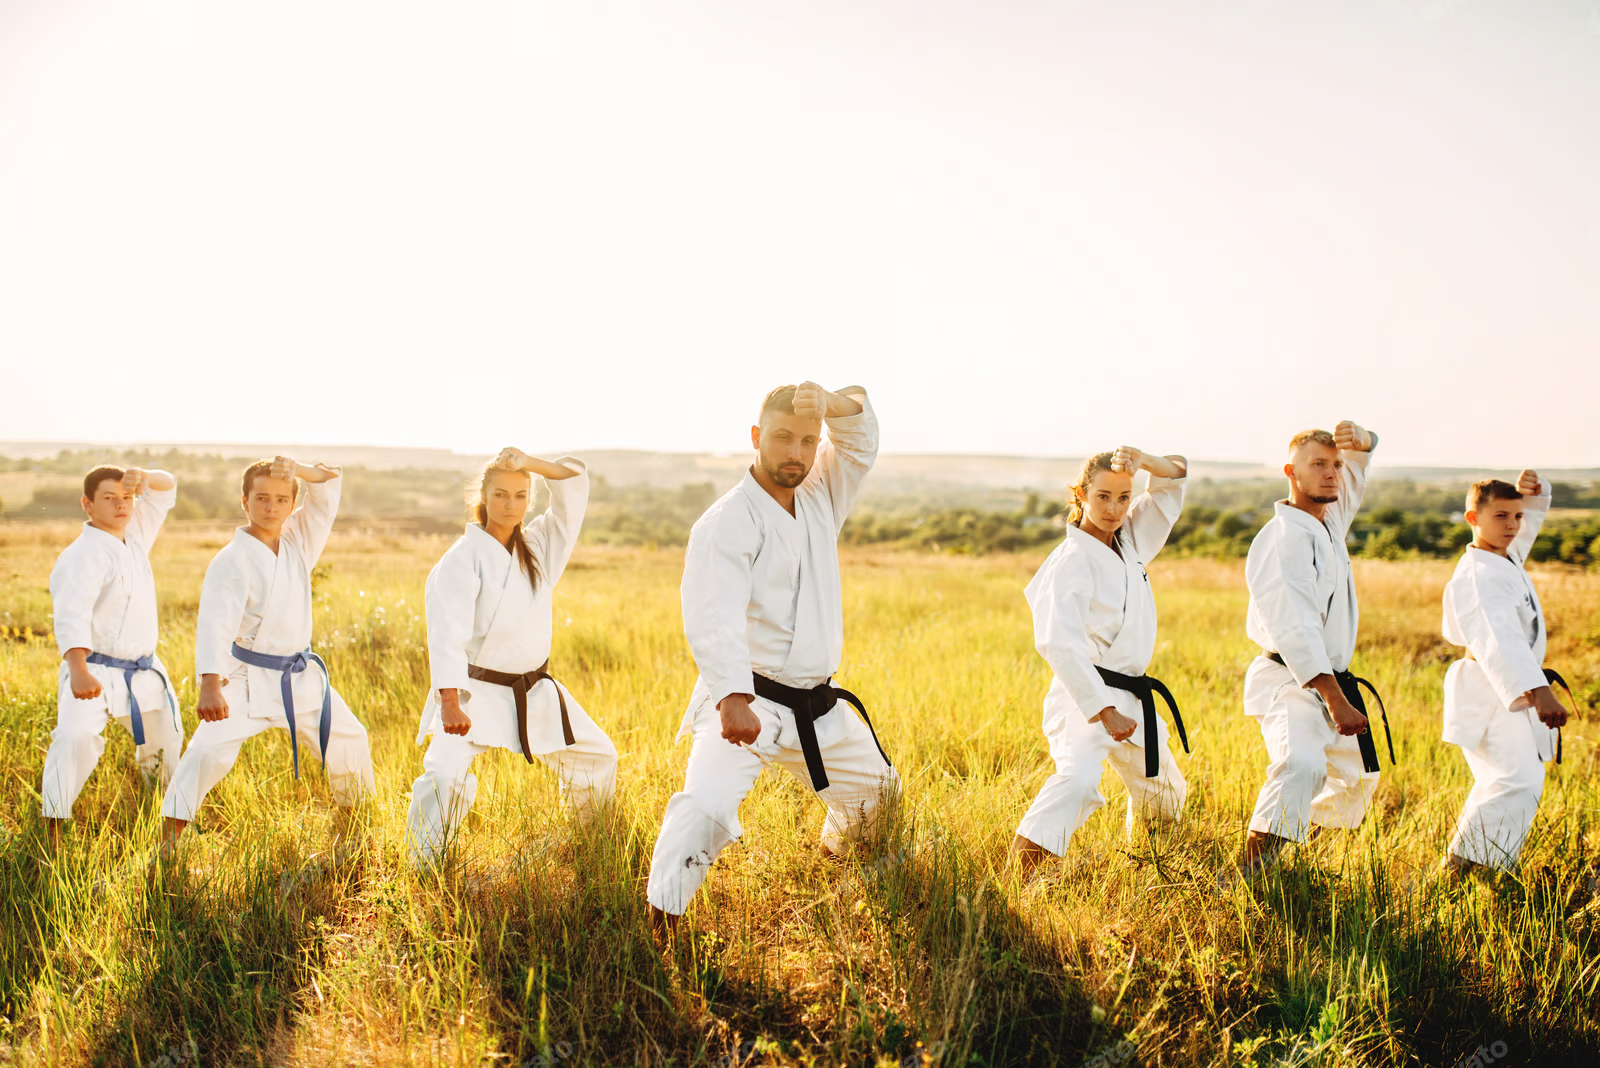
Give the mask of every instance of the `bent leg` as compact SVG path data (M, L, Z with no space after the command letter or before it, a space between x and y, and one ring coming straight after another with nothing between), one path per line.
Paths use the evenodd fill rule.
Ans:
M376 792L375 781L367 731L348 708L338 692L334 691L331 698L332 711L330 735L326 757L326 767L330 789L335 803L342 807L351 807L374 796ZM300 739L302 775L308 766L306 755L317 753L318 710L313 714L297 713L296 724Z
M470 771L472 761L487 749L460 737L437 730L432 734L423 762L423 773L413 783L407 819L409 854L414 865L431 862L445 849L475 801L477 779Z
M647 889L648 904L669 915L682 915L720 852L741 834L736 811L763 768L762 759L749 749L729 743L721 737L718 717L701 715L705 725L697 725L688 762L684 789L670 797L653 854Z
M1249 826L1250 830L1297 842L1304 841L1310 825L1314 800L1321 794L1328 778L1328 750L1341 738L1328 724L1321 700L1290 682L1276 690L1266 711L1259 719L1270 762Z
M606 734L567 692L567 706L575 740L573 745L548 753L537 754L540 760L557 775L564 800L580 824L588 825L610 801L614 793L618 750Z
M73 806L104 751L103 731L110 718L105 695L87 700L80 700L72 696L63 666L63 681L59 691L57 720L46 755L41 783L42 815L48 819L67 819L71 817Z
M1381 773L1364 771L1357 736L1339 736L1326 750L1327 774L1323 785L1313 800L1310 815L1311 822L1318 826L1337 829L1354 829L1360 826L1377 788Z
M1056 773L1048 778L1015 831L1016 835L1057 856L1065 854L1072 835L1106 801L1099 788L1106 758L1119 745L1100 724L1087 722L1075 708L1055 717L1047 730Z
M283 717L267 718L251 717L236 709L224 720L200 722L181 758L164 795L162 807L163 816L185 822L192 821L205 797L225 776L235 763L244 740L273 727L287 728Z
M1171 750L1168 724L1158 718L1157 744L1159 755L1158 776L1148 779L1145 774L1145 749L1128 743L1119 743L1110 752L1111 765L1122 780L1128 792L1125 832L1131 835L1136 821L1173 823L1180 818L1187 799L1187 784Z
M135 750L136 762L147 784L154 783L164 790L170 783L181 756L184 737L181 719L176 710L169 706L167 690L155 673L141 672L133 677L134 690L140 702L146 742ZM131 733L131 716L118 716L118 722Z
M820 835L821 846L830 853L841 854L871 833L886 802L899 798L900 777L880 752L871 730L848 703L839 701L828 715L817 721L819 751L830 784L817 795L827 809ZM802 750L782 748L776 759L800 781L810 787L811 779Z
M1545 766L1538 758L1534 736L1526 715L1497 711L1478 747L1462 752L1476 780L1449 846L1449 853L1464 860L1505 870L1513 870L1537 811L1545 779Z

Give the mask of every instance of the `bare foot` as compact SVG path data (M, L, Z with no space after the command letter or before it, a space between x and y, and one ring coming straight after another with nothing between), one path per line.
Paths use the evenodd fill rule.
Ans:
M1239 859L1232 872L1224 872L1219 879L1219 889L1227 892L1237 885L1250 885L1278 863L1283 849L1291 840L1265 832L1250 831L1248 835Z
M675 937L680 919L679 915L666 913L653 905L647 905L652 934L658 944L663 946L670 940Z
M1014 835L1008 855L1008 863L1018 871L1024 883L1031 879L1042 862L1052 855L1041 846L1021 835Z
M59 849L62 831L66 820L59 818L46 818L44 820L49 848L53 852Z
M1472 877L1485 877L1490 873L1490 869L1486 866L1451 853L1447 855L1441 865L1443 872L1455 883L1460 884Z

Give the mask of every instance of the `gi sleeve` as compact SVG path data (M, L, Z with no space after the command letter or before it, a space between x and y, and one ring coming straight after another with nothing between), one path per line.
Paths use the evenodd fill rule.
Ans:
M1548 480L1541 479L1538 495L1525 499L1523 527L1508 551L1508 557L1520 566L1525 565L1528 555L1542 528L1552 503L1552 487Z
M473 684L468 675L468 647L472 639L477 601L482 580L474 564L473 555L465 541L458 541L441 559L430 573L425 586L425 607L431 689L435 691L450 688L471 691Z
M59 650L63 657L69 649L82 648L92 651L92 621L95 606L103 589L110 564L105 554L91 551L80 541L76 541L61 554L50 574L49 587L52 599L53 625Z
M285 532L290 534L303 550L308 568L315 566L328 541L337 512L342 490L342 474L320 483L305 483L305 498L285 523Z
M135 535L147 554L154 542L168 514L175 504L177 497L176 483L170 490L147 489L138 499L133 508L129 531Z
M828 492L832 504L837 534L848 517L862 482L873 465L879 448L878 424L870 402L864 390L854 390L847 394L862 403L862 412L852 416L826 418L827 436L819 448L810 478L819 479Z
M247 603L249 590L248 578L228 553L224 552L215 557L207 569L202 584L196 623L195 649L197 677L207 674L217 674L225 678L232 673L236 662L232 655L232 646L239 634Z
M1088 635L1087 612L1092 593L1092 577L1069 562L1064 565L1047 563L1048 571L1030 583L1027 594L1034 621L1035 647L1067 690L1086 720L1091 719L1115 703L1110 690L1100 678L1091 659L1092 651Z
M1509 707L1523 694L1546 684L1541 665L1534 657L1528 635L1517 615L1517 606L1525 595L1519 587L1500 580L1480 568L1472 568L1451 582L1450 587L1456 619L1471 654L1483 669L1503 704Z
M1159 478L1152 475L1146 490L1134 503L1130 510L1126 527L1131 541L1141 560L1147 563L1159 554L1181 513L1186 486L1186 478Z
M524 538L539 559L545 580L553 584L559 580L575 549L585 512L591 483L584 462L574 457L564 456L556 462L579 473L568 479L545 480L551 494L547 509L524 527Z
M1314 549L1311 534L1285 526L1280 519L1273 522L1277 527L1264 537L1259 534L1247 563L1247 585L1274 646L1298 684L1305 687L1314 677L1334 672L1323 638L1323 606L1318 603L1315 581Z
M694 525L688 544L681 593L685 633L699 671L714 704L733 693L755 694L748 635L748 623L752 591L752 569L761 545L761 534L744 501L736 498L720 502Z
M1339 457L1343 462L1340 475L1341 489L1339 500L1327 508L1327 513L1331 513L1341 538L1345 538L1361 506L1367 482L1370 459L1377 446L1377 436L1374 432L1372 436L1372 449L1366 451L1352 450L1339 450Z

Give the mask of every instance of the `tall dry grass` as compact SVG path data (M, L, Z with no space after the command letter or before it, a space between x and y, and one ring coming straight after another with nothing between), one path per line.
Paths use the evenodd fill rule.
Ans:
M1173 686L1191 727L1190 810L1176 831L1122 838L1121 783L1107 776L1108 806L1075 837L1071 861L1023 887L1000 864L1015 823L1050 770L1038 719L1048 671L1033 651L1022 589L1038 557L846 556L847 643L841 681L863 696L905 783L903 804L870 856L840 867L820 860L813 845L822 810L799 785L774 771L760 780L742 812L747 835L720 859L672 951L658 953L644 922L643 883L665 800L680 784L687 748L672 741L695 672L680 632L677 553L581 550L558 591L554 668L616 740L621 756L617 805L600 829L582 833L562 814L551 777L506 753L479 760L480 799L451 866L420 877L403 864L406 792L421 763L413 735L427 680L421 586L447 540L336 533L317 586L317 642L342 693L371 730L379 790L339 847L325 785L315 771L294 782L285 739L255 739L199 817L185 865L164 874L146 869L158 835L158 799L140 787L126 734L115 728L63 847L52 856L37 829L37 782L54 717L56 649L38 638L0 640L0 1059L53 1065L114 1064L653 1064L1114 1063L1159 1064L1453 1064L1482 1044L1506 1042L1511 1063L1551 1062L1600 1048L1595 1016L1600 963L1587 903L1594 885L1595 748L1587 718L1566 730L1566 763L1552 773L1520 876L1450 890L1435 869L1470 781L1461 756L1438 741L1439 685L1449 654L1436 633L1447 564L1358 563L1364 617L1359 667L1387 696L1400 765L1385 775L1366 827L1303 847L1257 892L1217 893L1213 875L1236 850L1266 761L1256 727L1239 712L1239 684L1248 660L1241 567L1208 561L1159 561L1152 571L1164 625L1152 672ZM173 529L156 548L166 658L193 730L192 632L200 575L225 532ZM0 526L0 628L49 633L48 569L72 528ZM1600 680L1600 576L1544 570L1538 576L1554 635L1550 660L1573 679Z

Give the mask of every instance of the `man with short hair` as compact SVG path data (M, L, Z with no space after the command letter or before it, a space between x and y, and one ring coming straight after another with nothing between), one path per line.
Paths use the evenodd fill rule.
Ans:
M1456 877L1482 868L1514 869L1542 795L1546 764L1559 756L1559 729L1568 717L1549 685L1561 677L1543 667L1547 636L1541 602L1524 564L1551 505L1550 487L1533 471L1524 470L1515 486L1499 480L1478 481L1468 493L1464 518L1474 532L1443 595L1443 637L1452 644L1466 648L1466 656L1449 666L1444 683L1443 740L1460 748L1475 778L1442 867Z
M241 503L248 520L209 565L202 586L197 619L196 672L200 680L197 727L162 803L166 824L162 853L169 855L205 796L232 769L244 740L274 727L289 730L295 776L312 751L320 753L336 803L345 809L376 792L367 733L332 686L324 662L311 650L313 601L311 575L331 533L340 495L340 470L321 464L309 466L282 456L250 465L243 474ZM298 479L305 481L308 496L297 508Z
M1238 872L1248 881L1275 862L1285 843L1304 841L1311 825L1351 829L1360 825L1378 782L1377 757L1354 678L1348 671L1357 640L1358 604L1346 539L1364 495L1368 465L1377 437L1347 419L1332 434L1318 429L1294 435L1283 471L1289 482L1289 497L1276 503L1274 515L1252 541L1245 568L1250 597L1246 633L1263 650L1247 670L1244 689L1244 712L1258 720L1271 762L1253 813Z
M54 841L105 748L103 730L113 718L130 731L136 746L136 761L144 777L165 786L171 778L183 744L183 727L169 675L156 652L159 640L157 602L149 552L177 496L175 478L165 471L100 465L84 477L81 505L87 518L76 540L62 552L50 576L55 635L63 658L59 670L57 723L46 754L41 788L42 813Z
M878 450L877 423L863 388L851 386L835 394L810 382L771 391L750 434L757 458L740 484L712 505L694 525L687 548L682 593L685 633L700 673L677 737L693 736L684 789L670 798L652 860L647 892L653 926L674 926L721 851L741 834L737 809L766 764L778 764L812 789L828 808L820 843L825 854L836 855L868 831L885 800L898 795L899 781L855 696L830 685L842 655L843 622L837 538Z

